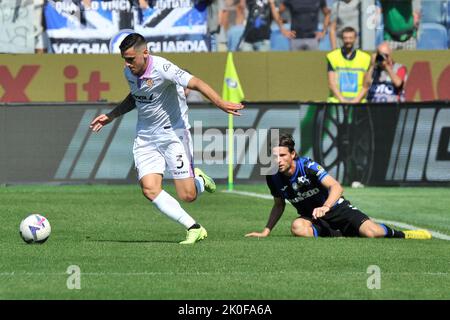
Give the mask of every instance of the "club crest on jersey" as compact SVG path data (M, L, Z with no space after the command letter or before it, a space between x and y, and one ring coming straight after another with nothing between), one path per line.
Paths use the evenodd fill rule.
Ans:
M297 182L301 185L308 185L310 184L310 180L308 179L304 176L301 176L297 178Z
M152 79L146 79L145 83L146 83L149 88L151 88L153 86L154 82Z

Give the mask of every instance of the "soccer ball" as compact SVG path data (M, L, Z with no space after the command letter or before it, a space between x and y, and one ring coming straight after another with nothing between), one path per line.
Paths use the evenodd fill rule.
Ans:
M46 241L50 235L51 231L51 227L49 221L43 216L39 214L32 214L21 221L20 225L19 230L21 238L28 244L36 243L40 244Z

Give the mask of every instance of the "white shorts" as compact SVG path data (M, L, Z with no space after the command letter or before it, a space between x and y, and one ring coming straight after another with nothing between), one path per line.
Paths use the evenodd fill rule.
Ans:
M191 135L188 129L168 129L163 130L159 133L148 136L137 136L134 141L133 152L135 164L139 180L146 175L154 173L164 175L165 170L175 179L182 179L194 177L193 166L193 147Z

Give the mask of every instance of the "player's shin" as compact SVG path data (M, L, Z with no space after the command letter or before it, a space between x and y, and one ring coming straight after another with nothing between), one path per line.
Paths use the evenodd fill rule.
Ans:
M196 223L194 219L181 207L178 201L165 191L163 189L153 201L153 204L165 215L171 219L183 225L187 229L194 225Z

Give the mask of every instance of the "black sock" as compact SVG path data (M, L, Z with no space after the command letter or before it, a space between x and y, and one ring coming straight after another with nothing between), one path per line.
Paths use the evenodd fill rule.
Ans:
M379 224L385 229L386 233L385 238L405 238L405 236L404 232L392 229L384 224Z
M192 225L188 230L195 229L199 229L201 226L198 224L196 223Z

